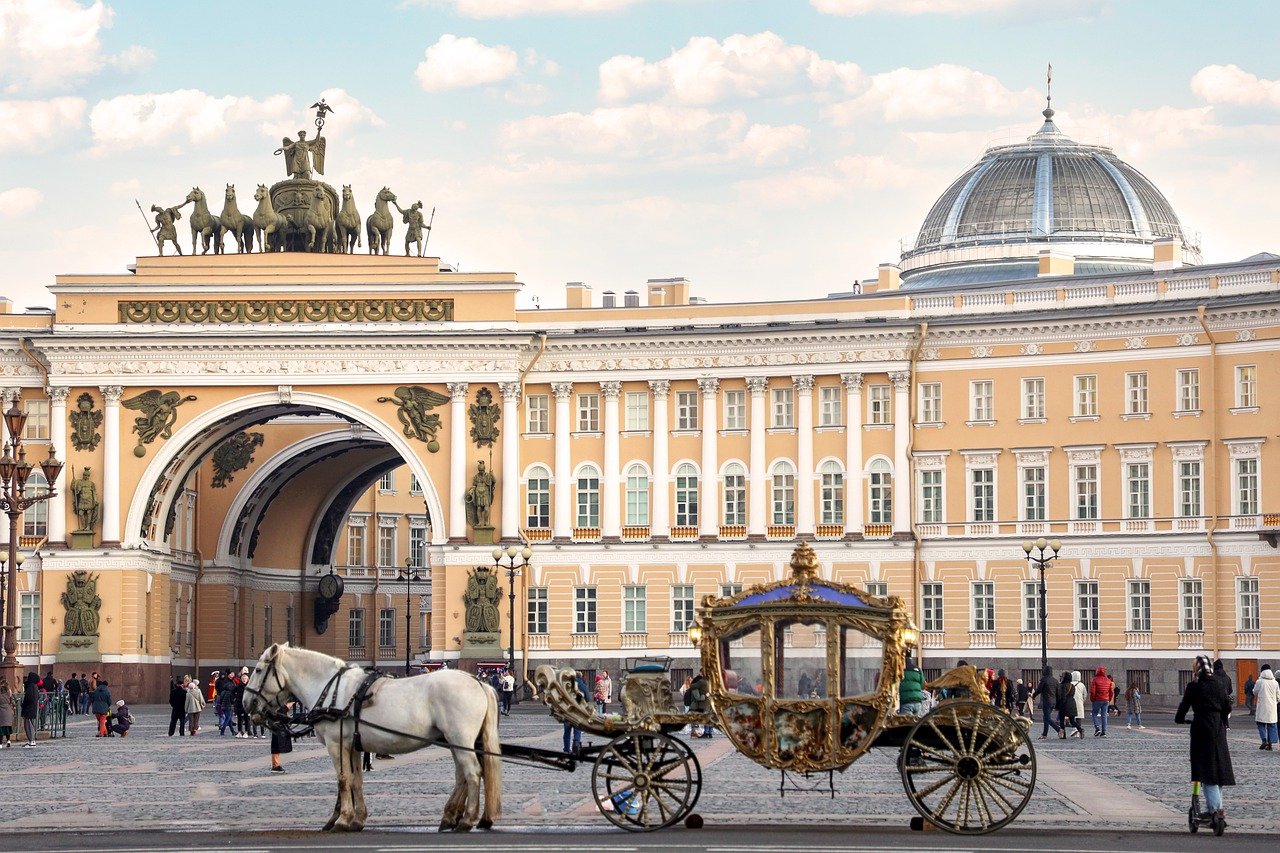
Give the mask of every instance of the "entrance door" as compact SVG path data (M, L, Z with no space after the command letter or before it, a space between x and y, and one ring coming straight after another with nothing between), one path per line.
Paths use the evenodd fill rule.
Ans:
M1248 701L1248 697L1245 692L1244 685L1251 677L1256 681L1259 673L1259 664L1257 659L1237 659L1236 665L1235 688L1237 692L1236 703L1244 706Z

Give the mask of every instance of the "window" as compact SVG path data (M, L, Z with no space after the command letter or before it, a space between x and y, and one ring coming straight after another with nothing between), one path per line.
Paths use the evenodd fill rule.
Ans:
M575 592L575 613L574 632L581 634L594 634L597 630L596 591L595 587L576 587Z
M700 392L692 391L681 391L676 393L676 430L699 430L698 396Z
M624 399L625 417L625 430L630 431L649 431L649 396L647 392L627 392Z
M48 529L48 515L49 509L47 501L40 501L33 504L23 512L23 520L22 531L24 536L47 536ZM48 484L42 472L37 468L33 468L26 483L26 495L31 496L47 494L48 490Z
M578 403L577 432L596 432L600 431L599 420L599 394L578 394Z
M699 477L697 469L692 464L684 463L677 468L675 478L675 526L693 527L698 525L699 483Z
M1177 512L1180 517L1199 517L1202 513L1202 463L1198 460L1179 462L1178 467L1178 491Z
M1023 467L1020 471L1022 482L1022 521L1044 521L1046 517L1046 471L1044 467L1039 466Z
M1259 579L1255 577L1237 577L1237 600L1238 632L1260 632L1260 606Z
M890 386L885 384L868 385L868 423L875 425L892 424L892 418Z
M988 581L974 581L971 586L972 616L972 631L977 632L988 632L995 631L995 599L994 582Z
M1078 580L1075 585L1076 589L1077 615L1076 630L1083 632L1098 632L1100 620L1099 613L1099 583L1095 580Z
M819 388L819 426L842 426L842 405L843 389L839 386L824 386Z
M1035 580L1023 580L1022 585L1022 632L1037 632L1041 631L1039 613L1039 582Z
M1249 408L1258 406L1256 392L1256 365L1244 365L1236 367L1236 408Z
M941 423L941 402L942 384L935 382L920 384L918 393L919 407L919 422L924 423Z
M774 388L772 392L772 428L790 428L794 426L794 392L792 388Z
M921 602L922 630L932 632L940 632L944 630L943 613L943 597L942 584L938 582L927 582L922 584L921 591Z
M417 474L410 472L410 485L409 490L411 495L419 496L423 494L422 486L416 475Z
M285 642L294 642L294 605L288 604L285 609Z
M529 634L548 634L548 587L530 587L528 591L527 609L528 629Z
M694 622L695 616L694 585L677 585L672 587L672 604L673 608L672 623L672 632L685 632Z
M408 551L409 568L424 568L426 564L426 539L427 529L423 526L411 526L409 530Z
M623 590L624 617L623 630L627 633L647 633L647 589L642 586L625 586Z
M649 507L650 487L649 478L643 466L637 464L629 467L627 471L625 483L626 497L626 507L625 512L626 524L632 526L645 526L649 524Z
M347 530L348 536L347 566L367 566L367 559L365 533L365 527L362 520L361 524L357 525L349 522Z
M1128 583L1128 606L1129 613L1128 630L1135 632L1151 632L1151 598L1150 581L1143 579L1130 579Z
M398 528L394 526L379 525L378 534L378 567L397 567L396 546Z
M1045 378L1036 378L1023 378L1022 383L1022 418L1032 420L1043 420L1045 416Z
M970 420L975 421L988 421L993 420L993 382L989 380L975 380L970 382Z
M1147 372L1134 372L1125 374L1126 399L1125 404L1125 414L1137 415L1149 413L1148 376Z
M577 482L577 526L584 528L595 528L599 526L600 501L599 488L599 473L593 466L585 466L578 475Z
M772 475L772 523L776 525L789 525L794 524L795 490L795 477L794 470L788 462L779 462L774 467Z
M1098 483L1098 469L1096 465L1079 465L1074 468L1075 514L1075 518L1079 520L1097 520L1099 516Z
M50 401L42 399L34 399L22 401L28 416L25 425L23 437L25 440L38 441L47 441L50 437Z
M395 610L391 608L381 608L379 612L378 645L380 649L394 649L396 645L395 624Z
M273 623L273 608L270 604L263 607L263 623L264 627L263 634L263 646L270 646L273 642L272 621Z
M1096 417L1098 413L1097 406L1097 375L1079 375L1074 377L1075 383L1075 393L1074 414L1078 417Z
M1198 411L1200 407L1200 396L1199 373L1198 369L1179 369L1177 373L1177 411L1186 412Z
M364 608L354 608L349 610L348 633L348 644L350 648L357 649L363 649L365 642Z
M870 596L884 597L888 595L887 581L868 581L866 585L866 590Z
M1198 578L1181 578L1179 584L1180 610L1180 617L1179 630L1186 632L1203 632L1203 603L1202 580Z
M1131 685L1135 687L1143 697L1150 695L1150 670L1126 670L1126 678L1125 682L1126 686Z
M742 584L738 583L725 583L720 585L720 597L730 597L738 594L742 592Z
M829 461L822 464L820 471L821 486L820 524L840 525L844 524L844 473L838 462Z
M1241 458L1235 460L1236 505L1234 514L1244 516L1258 514L1258 458Z
M535 529L544 529L550 527L550 475L547 469L539 466L531 469L526 486L526 526Z
M971 522L993 522L995 518L995 486L994 482L995 472L993 468L975 468L969 472L971 480Z
M1150 464L1145 462L1126 464L1126 517L1138 519L1151 517L1150 490Z
M942 523L944 519L943 484L943 472L939 470L923 470L919 472L920 478L920 522L925 523Z
M740 463L730 463L725 469L723 482L724 514L724 525L746 525L747 496L745 470Z
M419 648L428 650L431 646L431 641L430 632L431 624L430 595L423 595L418 597Z
M527 425L527 432L531 434L544 434L549 433L549 399L547 395L529 395L526 399Z
M724 430L741 430L746 428L746 413L745 392L740 390L724 392L723 400L724 404Z
M19 642L39 642L41 638L41 597L39 592L20 592L19 597Z
M869 523L892 524L892 504L893 500L892 489L892 473L889 463L881 458L871 463L868 474Z
M394 470L383 473L379 481L378 490L384 493L395 493L395 483Z

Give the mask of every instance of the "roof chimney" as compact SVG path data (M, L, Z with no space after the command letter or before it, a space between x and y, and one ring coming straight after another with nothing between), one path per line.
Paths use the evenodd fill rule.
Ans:
M580 282L566 282L566 307L570 309L585 308L591 307L591 289L590 285Z
M611 290L607 290L602 293L602 307L607 308L612 308L616 307L616 296L615 292Z
M879 264L876 292L899 289L901 282L901 270L899 266L891 263Z
M624 293L624 307L639 307L640 302L638 292L634 290L629 290Z
M1166 238L1156 241L1153 245L1153 271L1164 271L1177 269L1183 266L1181 256L1181 241L1175 238Z

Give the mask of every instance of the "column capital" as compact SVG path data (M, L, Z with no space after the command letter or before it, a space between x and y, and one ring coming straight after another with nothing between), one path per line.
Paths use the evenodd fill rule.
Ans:
M70 388L65 386L50 386L45 389L53 404L64 404L69 396Z
M848 392L855 393L862 391L864 379L863 373L843 373L840 376L842 382Z
M705 377L697 380L698 386L704 396L711 396L716 394L719 388L720 380L714 377Z
M793 376L792 379L795 390L802 395L810 394L814 386L815 380L814 376L809 375L803 376Z
M763 395L767 391L769 379L766 377L755 376L753 377L747 377L746 382L747 388L753 396Z
M500 393L504 402L518 402L521 394L521 384L518 382L500 382L498 385Z
M612 400L616 400L619 396L621 392L621 381L603 381L599 383L602 395L607 399Z
M120 404L124 391L123 386L100 386L100 390L104 397L104 403L112 405Z
M896 391L905 391L909 389L911 375L909 371L897 371L889 373L889 378L892 382Z
M559 401L565 401L570 399L573 390L573 386L571 382L561 382L557 383L552 383L551 388L555 398Z
M447 389L453 401L456 402L465 401L469 386L466 382L455 382L446 384Z
M656 399L666 399L669 393L670 387L670 380L650 380L648 383Z

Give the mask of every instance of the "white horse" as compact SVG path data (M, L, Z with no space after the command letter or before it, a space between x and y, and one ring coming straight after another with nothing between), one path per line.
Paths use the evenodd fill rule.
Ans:
M473 827L490 828L501 812L501 770L497 697L491 687L458 670L443 670L404 679L378 679L360 715L361 750L383 754L408 753L432 744L453 745L456 785L444 809L440 830L470 831ZM314 729L329 753L337 775L337 803L323 830L360 831L368 818L363 792L362 755L352 744L355 723L352 713L353 699L368 673L329 655L284 644L274 644L261 655L245 688L245 710L254 718L283 709L291 697L313 710L318 704L344 712L340 719L318 720ZM480 780L484 783L484 813L480 813Z

